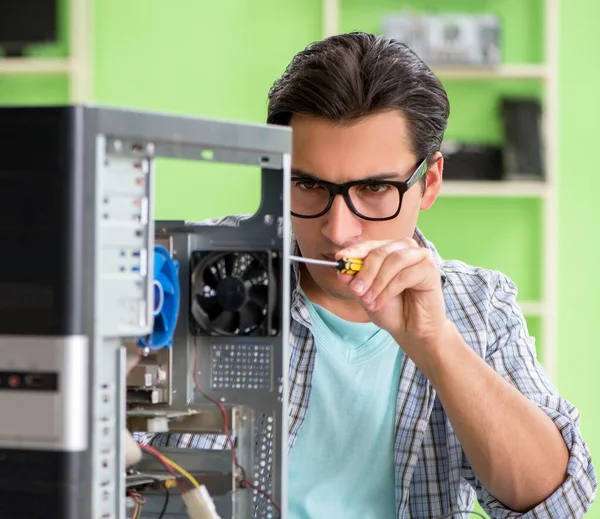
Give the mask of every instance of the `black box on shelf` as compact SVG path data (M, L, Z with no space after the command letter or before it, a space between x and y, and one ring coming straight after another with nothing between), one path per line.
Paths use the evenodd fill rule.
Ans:
M540 101L535 98L524 98L506 97L501 100L501 115L504 132L503 160L506 180L544 180L543 142L541 126L542 110Z
M444 179L449 180L476 181L499 181L503 179L503 165L502 148L483 144L450 142L446 142L442 147L442 152L445 158L444 167Z

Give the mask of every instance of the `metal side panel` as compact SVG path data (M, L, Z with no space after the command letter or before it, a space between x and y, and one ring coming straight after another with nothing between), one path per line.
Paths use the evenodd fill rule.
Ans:
M272 153L280 156L285 153L291 153L291 128L280 126L227 121L205 118L201 118L103 107L90 109L96 112L99 133L122 140L139 140L168 145L179 146L186 145L201 146L208 150L223 148L233 152L251 152L260 159L261 155ZM231 157L218 162L234 162ZM201 154L197 154L194 159L202 160ZM175 149L176 156L181 156L176 148Z
M93 203L92 207L94 226L93 260L94 280L93 300L94 316L91 325L93 362L92 369L92 478L90 519L121 519L125 513L125 502L123 433L125 429L126 385L124 339L144 336L152 331L153 323L152 309L153 257L152 182L151 159L147 154L134 157L118 156L110 152L105 136L92 133L94 149Z

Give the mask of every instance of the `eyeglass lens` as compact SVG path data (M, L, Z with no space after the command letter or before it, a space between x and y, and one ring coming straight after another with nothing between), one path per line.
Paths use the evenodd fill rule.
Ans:
M381 182L370 182L351 186L347 194L356 213L367 218L388 218L396 214L399 208L401 200L401 194L397 186ZM309 179L292 180L291 194L291 209L294 214L308 217L320 214L327 208L331 195L329 189L317 181Z

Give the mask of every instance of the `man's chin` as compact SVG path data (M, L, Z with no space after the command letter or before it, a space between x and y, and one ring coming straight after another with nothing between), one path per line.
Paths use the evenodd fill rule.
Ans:
M351 301L356 300L356 296L352 291L349 286L339 279L336 273L333 271L324 275L312 276L307 269L303 269L301 276L306 276L304 279L303 287L307 293L311 292L315 290L321 292L327 296L334 299L346 301Z
M352 301L357 299L355 295L352 292L350 288L342 284L339 286L322 286L321 288L331 297L340 300L348 301Z

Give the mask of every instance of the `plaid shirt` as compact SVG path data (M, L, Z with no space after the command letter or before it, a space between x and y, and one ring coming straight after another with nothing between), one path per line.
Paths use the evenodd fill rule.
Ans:
M443 260L418 229L414 238L432 251L440 271L447 314L457 327L466 343L498 373L543 410L558 427L570 452L566 481L548 499L525 514L514 512L495 499L482 485L470 466L433 387L408 356L403 356L401 377L397 393L395 447L395 486L397 519L431 518L454 511L472 509L476 497L485 511L493 518L521 517L527 519L582 517L595 497L597 484L590 453L579 431L579 413L573 405L561 397L536 358L534 339L528 335L526 323L516 299L517 289L511 280L499 272L470 266L458 261ZM291 312L289 378L289 449L293 446L304 421L310 401L312 374L317 353L308 310L298 291L298 270L294 263ZM198 448L225 448L225 437L212 435L171 434L153 436L146 439L154 444ZM201 222L214 225L237 225L245 216L237 215ZM298 253L294 240L291 251Z

